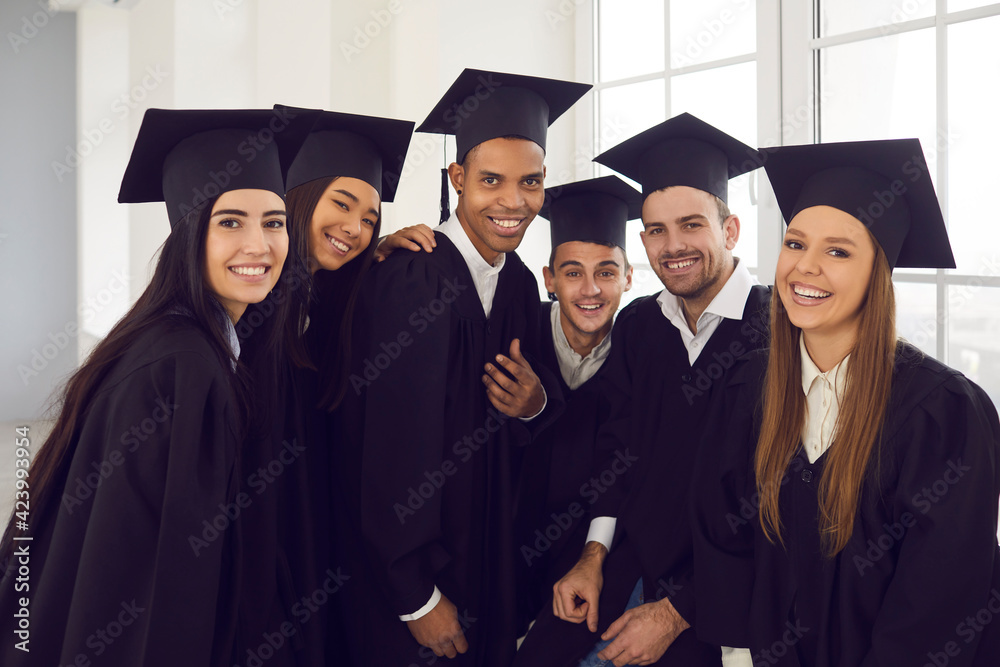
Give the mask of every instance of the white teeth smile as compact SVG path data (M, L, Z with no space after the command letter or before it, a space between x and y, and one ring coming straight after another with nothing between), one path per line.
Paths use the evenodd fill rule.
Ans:
M793 290L796 295L809 298L824 298L830 296L832 293L819 290L805 288L796 285Z
M694 257L689 259L682 260L675 262L666 262L668 269L678 269L685 268L694 264L696 260Z
M343 252L347 252L351 249L348 245L332 237L327 236L328 239L333 246L339 250Z
M500 227L508 229L517 227L520 223L522 219L507 219L491 218L492 221Z
M596 310L600 308L601 306L600 304L594 305L595 304L585 305L581 304L577 304L578 307L585 310Z
M230 270L239 275L250 276L256 276L263 275L267 268L263 266L258 266L256 267L230 267Z

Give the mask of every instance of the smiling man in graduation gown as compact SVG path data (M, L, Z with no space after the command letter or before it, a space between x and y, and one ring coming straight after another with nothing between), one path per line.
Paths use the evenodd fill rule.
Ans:
M363 644L373 665L425 664L445 655L457 664L507 665L512 657L516 638L514 572L516 553L512 516L521 449L562 404L557 383L530 359L537 344L539 301L536 281L514 252L544 201L544 150L547 127L589 89L590 85L465 69L418 131L456 135L457 159L447 170L459 198L455 211L438 229L433 253L395 253L376 268L361 295L357 329L358 350L352 384L362 403L357 418L363 420L361 515L363 535L381 591L387 612L374 621Z
M598 456L593 475L598 496L591 509L593 519L580 560L555 586L552 614L541 616L519 651L517 665L571 665L591 650L615 664L719 665L720 647L701 643L688 628L695 623L688 493L697 448L709 445L701 440L709 394L719 377L723 378L737 357L763 344L770 290L758 285L732 252L739 237L739 220L727 207L728 179L760 166L759 152L689 114L682 114L642 133L595 158L643 185L642 238L650 264L666 289L637 300L621 311L614 328L612 349L603 371L611 415L598 434ZM612 463L622 456L635 461L629 469L616 471Z
M600 371L611 347L611 328L623 294L631 288L632 270L625 253L626 221L640 217L641 194L614 175L549 188L540 215L550 220L552 250L549 265L542 269L546 288L554 302L541 304L541 362L556 374L566 405L564 412L525 452L517 512L521 576L519 590L525 624L536 616L541 607L550 603L553 583L576 562L589 525L589 508L595 496L588 483L594 459L595 437L606 406L599 384Z

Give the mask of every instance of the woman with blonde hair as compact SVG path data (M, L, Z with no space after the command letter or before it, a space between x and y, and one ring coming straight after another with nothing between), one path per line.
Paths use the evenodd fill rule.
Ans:
M954 268L954 262L940 210L918 140L891 140L769 148L765 167L788 225L777 264L768 352L747 359L716 398L717 431L706 443L695 497L699 632L708 641L748 648L753 663L825 667L839 665L995 665L1000 657L1000 622L989 622L1000 609L1000 559L996 536L1000 487L1000 425L994 405L977 384L897 338L891 272L894 267Z

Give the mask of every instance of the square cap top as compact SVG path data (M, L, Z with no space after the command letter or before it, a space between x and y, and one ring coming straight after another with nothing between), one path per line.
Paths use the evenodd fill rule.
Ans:
M915 139L898 139L789 146L764 149L766 171L786 224L805 208L823 205L838 209L856 218L869 229L887 256L890 267L931 268L955 268L955 263L941 210L919 140Z
M641 217L642 197L637 190L616 176L606 176L567 184L546 189L546 201L538 214L550 221L551 244L553 249L562 243L578 241L616 245L624 250L626 242L626 222Z
M413 122L379 117L306 109L275 105L275 109L289 109L297 113L316 113L317 118L288 171L287 182L288 190L316 179L337 176L358 178L373 186L384 203L393 201L414 126Z
M145 114L123 178L118 198L119 203L166 202L171 229L189 213L223 192L240 189L267 189L283 197L285 192L284 176L315 118L315 114L272 110L182 110L148 109Z
M762 164L760 152L688 113L682 113L640 133L597 156L594 160L641 184L643 197L663 188L674 186L687 186L708 192L728 203L728 180L759 168Z
M457 162L462 162L469 150L481 143L498 137L517 136L533 141L545 150L547 128L589 90L592 85L553 79L465 68L417 130L423 132L456 135Z

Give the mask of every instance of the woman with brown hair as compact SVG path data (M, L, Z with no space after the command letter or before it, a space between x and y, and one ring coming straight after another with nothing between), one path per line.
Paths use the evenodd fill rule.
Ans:
M894 140L770 148L765 167L788 225L777 264L768 352L747 359L715 399L719 428L705 446L694 503L699 632L705 640L748 648L755 664L806 665L995 665L1000 651L1000 587L1000 559L997 542L997 504L1000 493L1000 423L990 399L976 384L897 338L891 274L893 267L954 268L954 262L941 213L918 140Z

